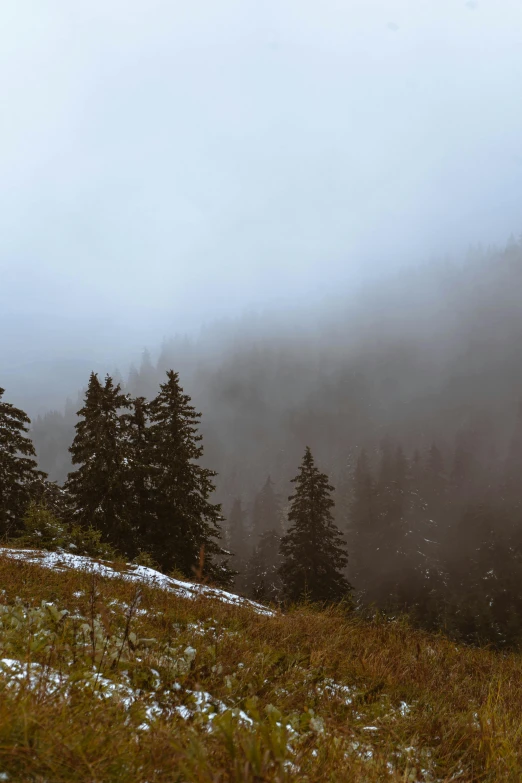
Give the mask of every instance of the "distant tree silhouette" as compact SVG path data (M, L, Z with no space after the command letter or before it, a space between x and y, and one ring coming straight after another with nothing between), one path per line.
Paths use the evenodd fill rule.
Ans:
M236 497L233 502L228 518L227 533L226 539L228 548L233 556L233 561L234 569L238 572L234 580L234 587L241 592L246 591L246 569L248 557L248 536L246 528L245 512L242 501L240 497Z
M279 499L274 489L274 484L270 476L268 476L262 488L255 498L252 517L252 527L253 541L254 547L257 543L257 539L266 532L273 531L280 535L282 534L281 515L281 511Z
M276 602L281 596L282 583L280 572L282 561L280 550L281 544L281 536L272 528L261 535L248 561L246 571L246 588L247 594L257 600Z
M350 553L349 570L350 579L360 597L366 597L372 590L378 571L375 566L375 551L378 546L378 515L376 486L366 450L363 449L357 459L352 482L352 496L348 513L347 538Z

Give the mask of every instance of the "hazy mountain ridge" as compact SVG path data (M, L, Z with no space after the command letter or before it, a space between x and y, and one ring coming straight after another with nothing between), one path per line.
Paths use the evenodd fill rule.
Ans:
M350 453L364 446L374 449L385 435L401 442L407 450L427 448L434 438L450 449L459 430L475 426L477 418L491 418L496 448L505 452L522 387L522 369L518 360L519 341L522 336L522 316L516 295L522 285L522 247L512 241L504 251L476 252L463 262L446 263L403 271L387 281L362 287L346 306L339 299L324 308L299 307L287 318L280 312L218 324L197 337L166 340L155 362L146 354L139 370L132 367L124 388L132 393L152 397L169 366L179 371L182 384L203 413L202 430L205 440L205 460L219 472L218 489L225 494L248 491L265 473L273 473L277 483L287 481L304 444L309 442L323 464L336 474ZM41 417L34 422L33 435L43 468L60 481L65 478L64 455L75 419L72 404L60 425L60 447L49 445L51 427L58 428L59 416Z

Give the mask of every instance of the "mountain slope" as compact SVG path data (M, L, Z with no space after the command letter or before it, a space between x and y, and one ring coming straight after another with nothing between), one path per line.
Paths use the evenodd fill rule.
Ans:
M522 662L520 657L454 646L449 640L413 631L401 622L364 621L340 608L323 612L304 607L286 614L261 614L246 602L233 604L207 597L194 585L192 597L150 582L116 576L117 566L106 571L96 568L42 567L48 555L13 555L11 550L0 557L0 579L4 587L0 610L0 772L2 780L25 781L210 781L475 781L510 781L522 778L522 740L519 729L519 707L522 697Z

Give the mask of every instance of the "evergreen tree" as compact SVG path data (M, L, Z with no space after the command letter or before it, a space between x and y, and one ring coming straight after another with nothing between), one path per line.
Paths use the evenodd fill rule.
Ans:
M281 536L273 529L267 531L261 535L247 564L246 577L246 593L256 600L276 602L280 598L282 585L280 573L279 573L282 563L280 550L281 544Z
M342 573L348 560L342 535L334 523L331 511L334 503L330 496L334 488L329 484L327 476L319 471L314 462L311 450L307 447L298 475L291 481L297 485L294 494L290 496L289 529L281 542L282 565L280 571L285 599L297 601L307 598L313 601L330 602L340 600L349 593L351 587Z
M503 494L507 497L508 501L513 508L519 511L522 509L522 399L518 407L518 414L513 433L510 442L508 454L504 469Z
M487 503L478 503L467 506L452 533L447 566L448 578L447 615L444 622L454 634L472 643L483 643L492 642L498 646L510 646L519 645L522 639L522 625L521 621L522 601L519 588L522 580L522 554L517 548L513 535L512 521L499 506L495 507Z
M279 499L274 490L274 484L270 476L268 476L265 483L260 491L255 498L252 519L252 530L255 547L259 537L265 533L271 531L275 531L278 535L282 535L282 528L281 511Z
M245 514L241 498L237 496L234 500L228 519L227 540L227 546L234 558L234 568L238 572L234 580L234 586L238 591L243 592L246 590L246 578L245 574L248 556L248 547L247 534L245 526Z
M12 536L22 527L22 520L31 498L31 487L36 480L46 475L37 469L34 446L27 434L30 420L25 412L2 400L5 389L0 388L0 536Z
M245 513L243 507L241 497L235 497L228 519L228 525L227 544L229 549L239 560L243 560L247 554L247 546L245 522Z
M132 411L124 416L125 432L128 449L128 470L127 474L130 523L135 543L135 549L146 551L154 526L154 517L151 505L151 452L148 428L149 405L144 397L139 397L129 400Z
M375 561L379 546L378 537L378 522L376 485L369 462L367 453L363 448L357 460L352 483L352 495L350 504L347 531L347 537L350 554L349 576L355 588L361 597L367 597L372 591L378 571Z
M150 419L151 497L154 514L154 526L148 538L151 554L165 570L177 569L190 578L198 571L198 565L203 559L203 574L218 582L229 583L232 574L227 566L215 559L227 554L216 542L221 537L220 526L223 519L220 505L211 503L209 499L215 488L213 481L216 473L196 463L203 455L202 437L198 432L200 413L196 412L180 385L178 374L169 369L166 383L161 384L159 394L150 404Z
M84 528L92 527L100 531L103 539L127 555L132 557L136 548L131 514L132 500L129 496L129 448L126 436L126 421L121 411L129 407L128 397L121 393L119 385L114 386L111 377L107 375L103 387L96 374L91 373L84 404L78 413L81 418L76 425L76 434L70 449L73 464L80 466L69 474L66 486L75 507L75 522Z
M71 504L71 499L67 491L56 483L48 480L43 476L40 476L30 484L30 491L31 501L37 505L43 506L52 513L55 518L62 522L65 522L70 519L72 509Z

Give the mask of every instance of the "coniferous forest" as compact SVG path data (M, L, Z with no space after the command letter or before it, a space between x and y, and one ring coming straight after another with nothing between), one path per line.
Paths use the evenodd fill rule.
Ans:
M33 423L3 390L0 402L0 523L3 538L98 553L117 551L134 561L155 564L167 572L230 586L247 597L274 602L343 602L364 616L379 611L392 618L405 612L416 625L470 643L517 649L522 642L522 313L518 302L522 284L522 245L513 240L502 250L471 249L466 259L433 264L361 290L354 299L333 302L327 313L294 311L291 323L270 312L243 322L221 323L194 339L184 337L165 341L155 361L145 350L140 367L131 367L125 379L115 370L102 379L94 372L74 405L36 417Z

